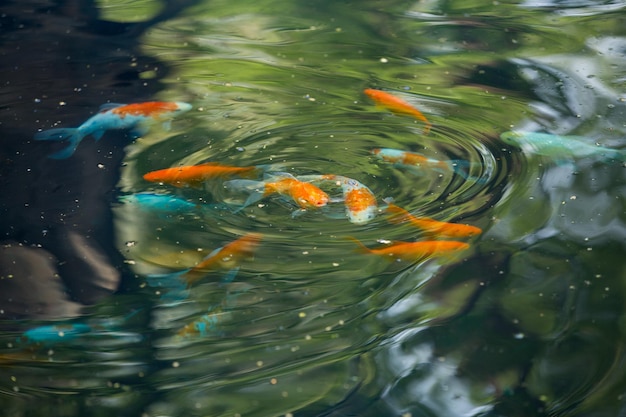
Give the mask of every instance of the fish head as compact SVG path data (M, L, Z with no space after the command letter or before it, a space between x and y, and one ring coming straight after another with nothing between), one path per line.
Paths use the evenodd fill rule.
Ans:
M175 106L176 104L176 109L173 110L173 113L177 115L180 114L190 111L192 109L192 105L188 103L184 102L174 102Z
M505 132L503 132L500 136L500 138L504 143L515 146L520 146L520 145L523 140L523 134L519 132L509 131Z
M307 183L303 183L303 185L300 189L295 197L295 199L301 207L306 208L308 207L313 208L319 208L327 205L329 198L328 194L316 186L312 184Z
M248 233L237 240L237 252L242 254L251 255L257 248L262 238L262 234L258 233Z
M401 150L388 148L379 148L371 150L371 153L382 161L390 163L396 163L402 161L404 157L406 152Z

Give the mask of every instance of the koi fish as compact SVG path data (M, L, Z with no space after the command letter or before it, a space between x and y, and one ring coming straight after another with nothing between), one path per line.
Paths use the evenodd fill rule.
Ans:
M393 164L398 167L412 170L418 174L423 174L421 168L431 169L440 172L455 172L464 178L468 179L468 171L470 164L468 161L460 160L438 160L430 158L418 153L411 152L388 148L376 148L370 152L382 161Z
M561 162L567 159L582 158L593 156L600 156L604 161L615 160L622 161L626 160L626 153L623 151L604 147L594 144L589 144L589 139L578 136L562 136L544 133L513 131L509 131L501 134L501 138L505 143L519 147L526 153L540 155L554 158L557 162Z
M429 258L433 256L439 256L451 254L466 250L470 247L466 242L450 241L432 241L404 242L400 241L392 242L387 246L372 249L367 247L355 238L348 238L360 246L358 250L362 252L385 257L391 260L400 260L404 261L415 262Z
M301 181L292 175L287 173L276 173L276 174L262 181L242 180L231 180L224 183L224 187L239 190L252 191L242 208L273 194L278 194L291 197L298 206L303 209L313 209L325 206L329 201L329 197L326 192L309 182Z
M482 233L481 229L471 225L443 222L425 217L416 217L406 210L392 203L387 201L386 211L392 214L389 221L393 223L399 223L408 222L416 227L423 230L425 233L434 237L455 238L471 237L476 236Z
M356 224L364 224L370 221L376 216L378 209L376 197L368 187L354 179L342 176L334 175L323 175L321 179L333 181L342 188L343 198L346 209L346 214L350 222Z
M84 137L91 135L98 141L107 130L133 129L133 136L139 136L146 131L145 123L162 121L164 128L168 129L172 119L180 114L188 111L193 107L189 104L182 102L143 102L145 103L125 104L108 103L101 106L98 113L90 118L77 128L58 128L42 131L35 134L34 139L39 140L65 140L70 143L66 148L48 156L54 159L64 159L72 155Z
M208 162L202 164L190 166L182 166L163 169L146 173L143 177L146 181L153 182L165 183L179 187L190 185L195 185L209 179L222 178L232 176L238 176L246 178L251 178L255 177L261 168L256 166L242 167L230 166L212 162Z
M238 239L223 246L213 251L199 263L191 268L171 274L152 274L147 276L152 286L160 286L177 288L177 282L183 282L187 288L205 276L210 271L221 269L228 269L232 272L227 276L229 281L233 279L239 267L239 262L243 259L252 256L256 250L263 235L256 233L248 233Z
M432 126L429 120L415 107L398 97L384 91L369 88L364 90L364 93L378 105L383 107L395 113L408 115L412 116L425 123L424 134L428 134Z

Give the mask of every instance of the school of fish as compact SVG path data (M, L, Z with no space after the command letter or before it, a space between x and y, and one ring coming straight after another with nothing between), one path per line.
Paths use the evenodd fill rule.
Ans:
M188 187L201 188L205 182L219 181L226 190L241 197L243 203L230 211L245 216L245 209L263 200L260 209L278 198L293 208L293 216L306 212L323 213L330 205L343 204L346 220L357 226L365 225L379 216L397 227L412 228L420 239L413 241L379 241L379 246L371 247L351 236L343 236L348 241L354 242L354 251L388 260L414 264L435 257L455 256L469 250L470 244L463 239L474 239L482 233L481 228L469 224L436 220L407 210L393 202L393 198L379 199L371 189L356 179L336 173L297 175L275 170L270 166L233 166L217 161L207 161L196 165L164 167L143 174L143 179L157 186L153 191L120 196L120 202L156 213L183 213L213 210L215 206L191 202L168 190L169 186L181 189ZM91 136L98 141L108 130L128 130L131 137L143 136L151 124L161 122L167 130L172 119L192 109L190 104L182 102L147 102L132 104L107 104L77 128L56 128L35 133L36 140L69 142L66 147L48 156L54 159L70 158L84 137ZM179 271L147 276L148 284L165 289L170 301L179 302L189 297L191 288L212 273L225 273L222 284L232 282L244 261L253 258L264 237L259 232L247 232L214 250L196 264ZM626 161L625 152L600 146L580 137L530 132L506 132L501 135L502 142L520 149L527 157L538 156L551 157L556 163L577 158L598 157L604 161L613 160ZM373 147L370 151L374 159L401 171L420 175L428 171L456 174L470 181L470 162L463 160L437 160L410 150ZM412 117L424 125L423 134L428 135L433 125L420 110L394 93L368 88L362 92L377 105L393 113ZM93 326L78 323L38 327L23 334L22 338L33 343L52 344L90 332ZM177 332L181 338L196 335L204 336L214 333L220 317L228 311L236 295L228 294L221 304L209 306L206 313L186 325Z

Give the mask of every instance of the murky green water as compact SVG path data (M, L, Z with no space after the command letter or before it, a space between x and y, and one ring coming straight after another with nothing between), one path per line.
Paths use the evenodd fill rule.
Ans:
M512 130L583 136L591 144L623 149L626 126L626 48L624 6L621 2L441 2L211 2L190 6L184 13L151 29L143 36L143 50L171 66L160 99L191 102L195 109L174 121L171 131L154 130L128 147L119 186L121 194L154 192L182 198L198 206L179 212L158 212L127 203L114 204L117 242L134 276L123 293L108 298L74 322L90 324L91 331L51 346L27 346L15 341L22 331L2 336L6 347L0 385L9 415L34 415L28 402L47 415L244 416L314 415L343 416L612 416L624 413L624 307L626 190L623 161L607 161L597 155L576 159L529 154L500 140L500 133ZM272 196L237 212L247 195L225 188L222 180L209 181L197 189L150 183L141 178L148 171L209 161L238 166L267 165L270 172L286 172L294 176L332 174L354 178L372 190L382 211L366 225L349 222L340 203L294 215L297 208L291 201ZM417 215L478 226L484 233L468 239L469 251L416 263L395 262L356 251L351 236L374 248L384 240L409 241L429 239L410 224L393 224L383 210L385 197ZM170 273L192 267L213 250L250 232L263 234L259 249L236 271L216 270L188 289L155 284L150 275ZM432 159L469 161L468 177L451 170L411 171L381 162L370 153L376 147L418 152ZM368 87L392 92L419 108L434 126L426 136L423 122L379 108L362 91ZM133 20L127 4L110 0L102 3L108 20ZM210 325L206 335L188 334L183 330L200 319ZM135 4L138 20L151 16L154 3ZM143 74L146 80L159 75L148 69Z

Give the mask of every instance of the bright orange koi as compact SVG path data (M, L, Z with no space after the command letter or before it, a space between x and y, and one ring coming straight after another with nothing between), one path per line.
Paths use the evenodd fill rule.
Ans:
M290 178L286 177L273 182L266 182L263 195L263 197L276 193L289 196L303 209L312 208L318 208L324 206L328 203L329 199L328 195L318 187L310 183L297 180L296 178Z
M384 91L369 88L364 90L364 93L378 105L384 107L393 112L412 116L425 123L424 134L428 134L432 126L429 120L416 108L402 99Z
M247 167L240 167L224 165L212 162L208 162L202 164L190 166L182 166L163 169L147 173L142 177L147 181L154 182L165 183L179 187L190 185L194 185L210 179L221 178L232 176L237 176L251 178L256 176L259 168L255 166Z
M367 247L355 238L349 238L359 245L359 251L385 257L391 260L399 260L413 262L424 260L433 256L439 256L451 254L469 249L469 244L464 242L452 241L430 241L408 242L393 242L387 246L372 249Z
M262 181L242 180L233 180L224 182L224 187L242 191L251 191L250 195L242 207L245 207L255 202L272 194L279 194L290 197L303 209L311 209L323 207L329 202L329 196L323 190L311 183L299 180L291 174L285 173L276 173L276 174Z
M193 284L206 275L206 272L218 269L230 269L237 268L240 261L245 258L251 257L256 250L262 237L260 233L248 233L240 238L212 252L202 261L179 276L189 286Z
M385 210L393 215L388 220L393 223L400 223L407 222L421 229L426 233L434 237L455 238L459 238L476 236L482 233L481 229L475 226L464 224L443 222L425 217L416 217L406 210L389 202Z

